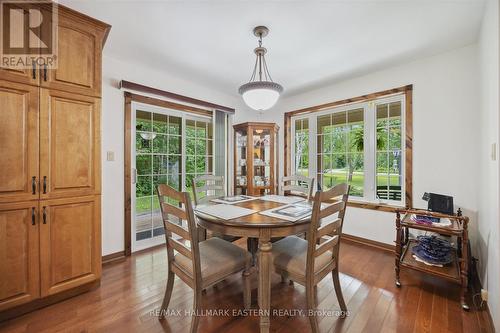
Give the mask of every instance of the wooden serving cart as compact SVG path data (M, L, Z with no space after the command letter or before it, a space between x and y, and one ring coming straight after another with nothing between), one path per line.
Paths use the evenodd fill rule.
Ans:
M395 264L396 286L401 287L400 276L400 272L401 268L408 268L451 281L461 286L460 297L461 305L464 310L470 309L465 300L465 295L467 290L468 276L468 224L469 218L462 215L459 208L457 215L449 215L417 209L396 210L396 231ZM412 254L412 248L417 244L417 240L410 238L409 229L415 229L429 232L433 232L442 235L456 237L456 245L452 253L453 261L449 264L440 267L427 265L416 260ZM415 222L410 218L413 214L433 217L450 219L452 225L446 226L428 225Z

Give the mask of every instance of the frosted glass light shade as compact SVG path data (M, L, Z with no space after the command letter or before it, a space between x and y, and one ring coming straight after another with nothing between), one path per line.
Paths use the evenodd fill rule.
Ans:
M261 111L269 109L275 105L280 95L283 90L282 86L276 83L267 81L255 81L243 85L239 88L239 92L242 96L245 103L251 108L255 110Z

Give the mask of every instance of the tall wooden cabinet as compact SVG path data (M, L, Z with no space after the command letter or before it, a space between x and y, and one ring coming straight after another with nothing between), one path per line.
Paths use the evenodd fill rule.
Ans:
M278 168L278 125L274 123L252 122L233 125L235 135L234 140L234 193L257 196L277 193Z
M22 313L24 308L32 308L63 297L64 293L94 285L99 282L101 271L101 154L100 150L101 88L101 53L110 26L104 23L59 5L58 10L58 67L54 69L39 67L26 70L15 70L0 68L0 300L0 319L17 312ZM42 10L51 10L51 5L42 5Z

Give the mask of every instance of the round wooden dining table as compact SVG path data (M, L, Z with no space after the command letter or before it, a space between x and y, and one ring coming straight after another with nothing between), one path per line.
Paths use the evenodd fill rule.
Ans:
M310 217L294 222L282 219L259 214L259 212L286 205L283 203L279 203L257 199L255 200L238 203L233 205L250 209L257 211L252 214L228 220L223 219L210 215L195 210L199 225L208 230L226 235L244 237L254 238L258 240L258 273L259 277L258 290L258 302L260 309L260 332L265 333L269 332L271 311L270 307L271 293L272 247L271 238L276 237L282 237L299 234L307 231L310 221ZM210 205L217 204L211 202L203 205Z

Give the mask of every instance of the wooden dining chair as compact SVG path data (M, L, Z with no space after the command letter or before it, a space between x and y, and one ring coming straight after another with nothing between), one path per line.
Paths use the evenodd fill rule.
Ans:
M195 205L204 204L214 199L220 198L225 196L224 185L224 176L206 175L201 175L192 179L192 184L193 194ZM214 232L208 232L204 229L200 231L200 235L202 239L206 239L212 237L218 237L231 242L236 240L241 237L229 236Z
M157 192L164 223L168 261L168 279L164 298L161 306L160 319L164 317L167 310L172 293L174 281L174 274L194 290L193 311L199 313L201 306L201 296L203 290L221 281L238 272L242 272L244 289L243 294L244 305L246 309L250 309L251 297L250 275L251 271L251 256L249 252L231 243L215 237L198 243L198 233L190 198L188 192L179 192L164 184L157 185ZM199 320L198 315L192 317L190 333L196 332ZM171 205L172 202L179 203L179 205ZM177 251L176 255L173 250Z
M289 194L292 195L297 195L305 197L308 201L312 199L312 197L314 178L310 178L300 175L295 174L295 175L288 176L282 177L281 182L281 192L285 195Z
M348 201L349 185L345 184L340 184L327 191L323 192L316 192L313 202L311 221L306 240L295 236L289 236L273 244L273 258L275 271L285 279L289 279L306 286L307 309L315 309L314 287L328 274L332 273L334 287L340 307L344 316L347 310L343 297L339 279L339 270L338 265L340 240L347 201ZM315 316L309 316L310 322L313 333L318 332L318 323ZM320 246L316 243L321 239Z
M224 176L206 175L203 175L192 178L192 185L194 200L196 205L205 203L210 201L210 200L219 198L225 196L224 185Z

